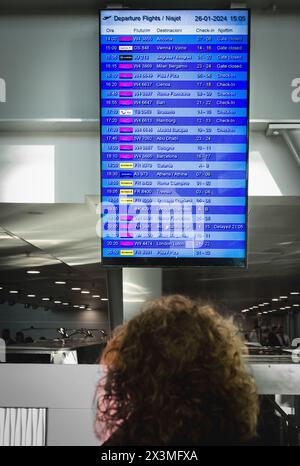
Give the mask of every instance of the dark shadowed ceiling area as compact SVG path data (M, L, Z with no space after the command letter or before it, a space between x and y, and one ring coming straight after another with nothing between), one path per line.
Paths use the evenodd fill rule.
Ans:
M263 307L268 310L276 309L280 312L282 307L290 306L297 311L299 299L297 295L289 293L300 292L300 199L296 197L251 197L249 201L248 259L248 269L203 268L183 269L178 270L174 269L164 272L164 293L170 293L179 292L212 301L225 310L239 312L250 307L265 303L270 303ZM256 308L251 310L249 315L254 315L261 310ZM271 301L281 296L289 296L278 301Z
M12 304L16 302L55 309L73 310L75 305L93 309L107 309L106 272L100 267L100 244L96 232L98 217L90 202L84 204L0 204L0 288L0 302L5 301ZM71 288L80 288L75 291ZM31 271L40 273L27 273Z
M107 309L106 272L100 265L100 246L96 231L98 217L95 208L98 196L89 196L85 204L0 204L0 288L0 302L16 302L55 309L74 310L73 306L83 306L94 309ZM164 269L163 280L164 293L182 293L211 300L221 307L236 312L266 302L270 303L270 308L283 306L282 301L272 302L273 297L288 296L291 305L298 303L298 295L289 295L300 290L300 199L296 197L278 196L274 197L250 197L249 202L249 265L248 269L212 268ZM28 270L38 270L40 274L28 274ZM54 284L61 280L66 284ZM284 306L289 304L284 298ZM50 301L42 301L50 297Z

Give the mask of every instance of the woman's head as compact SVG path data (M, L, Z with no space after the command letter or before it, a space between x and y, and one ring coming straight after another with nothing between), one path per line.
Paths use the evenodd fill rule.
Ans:
M127 438L134 439L144 444L155 443L169 443L176 439L190 443L246 441L255 434L258 408L255 384L244 368L242 354L245 349L236 329L230 320L223 318L209 306L203 306L196 302L182 296L171 296L154 300L145 304L141 312L118 330L104 351L102 362L108 366L108 373L105 388L105 394L98 417L111 429L123 422ZM143 434L141 439L141 425Z

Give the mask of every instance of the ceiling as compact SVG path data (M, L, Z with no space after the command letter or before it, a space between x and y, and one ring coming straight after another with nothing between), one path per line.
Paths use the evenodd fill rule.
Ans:
M292 291L300 291L300 197L277 197L250 197L249 202L248 257L248 269L199 268L180 270L175 269L164 272L164 289L166 293L178 292L209 300L218 304L220 310L233 311L239 312L244 309L266 302L270 303L269 310L282 307L281 301L272 303L272 298L289 295L291 305L300 303L297 296L288 294ZM257 310L252 310L249 315L256 315ZM288 300L284 300L285 306L289 304Z
M143 0L142 5L140 0L111 1L95 0L27 0L25 3L24 0L1 0L0 5L0 9L12 12L26 11L36 9L41 11L46 10L49 12L55 10L63 10L72 11L80 9L89 10L101 8L105 8L107 4L121 4L135 8L147 8L151 9L160 8L183 8L183 2L171 0ZM274 4L277 10L300 9L299 0L246 0L241 2L226 0L189 0L184 3L184 7L199 9L204 8L208 8L212 9L217 8L226 8L230 7L231 3L245 4L248 8L263 10L273 9Z
M0 301L16 302L55 309L73 310L75 305L93 309L107 309L106 274L100 265L100 251L99 240L96 233L96 226L98 219L93 203L87 198L87 204L0 204L0 287ZM28 270L38 271L38 274L27 274ZM64 281L66 284L55 284L55 281ZM42 298L51 298L44 302ZM72 288L81 288L73 291ZM11 294L10 291L19 291ZM81 291L90 291L82 294Z
M0 284L3 288L0 292L0 301L18 302L35 306L42 306L57 310L61 308L74 310L73 306L83 306L94 309L106 309L107 302L100 299L107 299L106 282L106 271L100 266L99 241L96 232L98 217L96 210L98 203L98 196L87 196L85 204L0 204ZM240 311L244 308L269 301L278 295L287 295L291 291L300 291L300 197L249 197L249 265L248 269L211 268L164 269L163 286L165 293L183 293L208 299L231 311ZM40 274L32 275L27 273L28 270L39 270ZM64 285L55 284L54 281L66 281ZM293 304L298 297L291 297ZM18 294L12 294L8 291L18 291ZM63 307L63 301L70 304ZM82 295L81 291L91 291ZM76 291L70 288L82 288ZM36 297L27 297L33 293ZM52 300L43 301L45 297ZM100 294L100 298L92 297Z

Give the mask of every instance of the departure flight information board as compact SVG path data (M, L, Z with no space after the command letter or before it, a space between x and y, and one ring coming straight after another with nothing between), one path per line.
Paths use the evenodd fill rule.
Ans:
M107 265L139 266L218 265L246 266L247 246L247 196L249 73L249 10L129 10L100 10L100 89L101 170L102 264Z

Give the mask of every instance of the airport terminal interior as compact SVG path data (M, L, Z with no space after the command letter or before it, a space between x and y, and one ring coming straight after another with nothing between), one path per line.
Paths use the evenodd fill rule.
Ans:
M142 29L130 29L130 21L118 21L127 8L156 12L144 31L152 31L158 14L169 14L169 34L177 34L185 6L180 1L128 0L124 5L111 5L95 0L0 0L0 445L99 445L93 431L91 407L101 354L114 328L138 313L143 302L162 295L181 294L209 303L222 315L231 316L248 348L249 355L245 357L258 386L258 394L265 401L262 414L268 427L267 443L272 445L300 445L300 367L296 347L300 346L300 5L297 0L188 1L190 10L200 10L198 19L220 29L215 34L241 34L240 77L232 69L223 79L236 82L226 104L216 103L218 109L228 106L223 118L230 117L235 136L209 132L209 140L197 129L221 113L205 112L203 86L200 93L192 89L198 116L192 117L194 108L186 108L174 126L184 128L174 140L163 139L166 134L142 122L144 100L133 111L134 97L151 99L145 90L134 94L131 79L149 83L146 50L131 48ZM217 201L205 204L203 222L216 222L210 232L204 227L202 252L188 257L189 242L180 243L182 247L167 259L155 248L152 257L144 241L149 240L149 229L135 237L127 223L127 233L111 234L110 217L101 223L104 202L116 203L113 192L125 196L119 206L136 202L134 196L156 195L155 202L160 202L160 196L186 196L154 182L152 190L135 180L149 179L152 153L168 150L193 161L194 152L214 154L214 161L233 160L232 170L223 176L227 185L190 181L198 175L187 174L195 198L219 191L226 206L226 188L234 205L231 223L240 222L239 233L210 233L226 224ZM168 98L156 91L155 97L165 99L159 111L152 106L152 121L157 120L156 127L167 128L166 116L175 115L184 97L168 104ZM203 56L188 62L194 79L210 79L216 60L209 70L200 68ZM170 79L170 88L184 89L182 72L161 70L158 79ZM209 158L196 160L205 162L200 176L215 178ZM169 249L175 229L153 242ZM157 163L160 170L177 169L170 157L165 165ZM211 84L206 98L214 99L218 89ZM116 62L113 37L121 37ZM147 141L166 141L161 149ZM201 23L201 37L208 37L208 30ZM159 176L170 179L180 175L171 172ZM213 38L206 49L210 54L214 46ZM114 191L119 175L122 188ZM229 25L221 24L230 12ZM164 108L175 108L175 112L168 115ZM241 23L246 18L252 26L249 28ZM183 141L180 151L173 141ZM140 59L131 50L142 50ZM125 222L132 220L126 210ZM114 105L124 105L115 113Z

